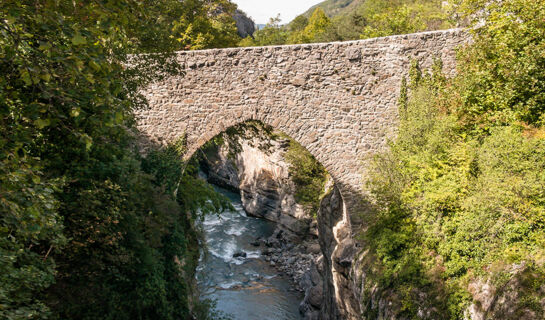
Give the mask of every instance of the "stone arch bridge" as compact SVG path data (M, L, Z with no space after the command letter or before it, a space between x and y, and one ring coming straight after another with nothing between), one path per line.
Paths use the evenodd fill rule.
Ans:
M453 29L346 42L221 49L179 52L177 57L187 72L185 77L173 77L144 89L151 107L136 113L138 128L145 137L146 143L163 144L187 133L189 156L203 144L229 127L248 120L258 120L284 132L307 148L329 171L340 191L348 213L356 209L362 182L362 159L385 146L387 139L395 133L398 118L397 103L401 79L408 71L411 60L418 59L423 67L430 66L435 57L443 60L445 74L455 73L455 49L468 40L467 33L459 29Z

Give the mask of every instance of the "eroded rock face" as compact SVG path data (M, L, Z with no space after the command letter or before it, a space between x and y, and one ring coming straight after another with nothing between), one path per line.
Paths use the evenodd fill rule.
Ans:
M206 164L209 182L240 192L242 203L244 208L248 214L276 222L283 227L303 237L309 234L317 235L315 224L311 213L306 211L295 199L295 185L289 175L289 165L285 160L283 156L288 146L288 141L284 139L272 139L263 133L258 133L251 138L231 137L225 136L224 142L215 149L207 151Z
M533 287L532 283L537 283L538 278L543 276L533 272L523 263L521 264L513 264L508 267L509 280L500 286L494 285L491 281L475 280L470 283L468 288L473 297L474 301L466 311L465 319L476 320L501 319L505 320L528 319L545 319L545 284L538 288Z
M333 181L329 181L327 187L328 191L321 201L317 217L319 233L319 242L323 253L322 280L323 302L319 309L320 319L326 320L347 319L359 319L359 303L358 296L353 284L351 272L356 246L351 236L350 225L339 189L334 185ZM315 308L311 302L311 291L305 298L313 308L311 314Z
M234 15L233 16L233 17L235 21L238 33L242 38L244 38L248 36L252 36L255 31L255 24L253 20L247 16L244 12L240 10L236 10Z

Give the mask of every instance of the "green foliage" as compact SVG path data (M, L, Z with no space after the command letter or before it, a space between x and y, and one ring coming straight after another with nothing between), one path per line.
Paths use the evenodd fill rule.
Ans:
M255 32L253 37L249 36L241 41L238 46L257 46L278 45L285 44L288 34L286 30L280 25L280 17L279 14L276 18L271 18L264 28Z
M438 312L430 318L460 319L472 298L468 288L468 284L479 279L492 281L500 293L512 283L518 296L514 314L516 319L530 310L540 317L545 313L536 301L543 298L538 288L544 286L545 258L545 130L541 122L544 112L539 101L545 90L533 84L541 81L539 50L542 38L537 37L543 30L517 34L516 38L505 35L505 30L535 30L543 22L528 1L511 0L501 2L501 9L490 3L489 18L476 34L475 42L460 54L460 73L450 80L440 74L441 63L434 64L431 73L424 73L415 62L409 74L410 82L402 86L400 102L401 121L398 136L390 145L390 151L378 155L370 167L368 185L376 201L377 211L367 231L361 234L373 250L367 261L372 276L380 285L385 294L390 293L398 303L399 316L418 319L417 310L423 307ZM518 73L507 77L499 71L515 67ZM500 310L493 318L512 319ZM520 273L512 273L513 266L525 266ZM370 306L366 313L377 312ZM494 10L502 12L500 20ZM514 18L509 12L517 12Z
M132 111L147 104L137 89L142 85L181 72L172 52L192 43L197 47L234 43L230 39L232 27L220 13L211 14L222 1L69 1L63 0L23 1L0 1L0 217L0 318L17 319L57 318L93 319L158 318L171 319L188 318L192 307L192 276L197 258L197 235L191 226L193 216L186 213L205 202L201 199L211 189L193 185L194 177L181 178L181 160L161 163L171 175L167 176L149 167L142 169L141 159L132 151L132 135L127 130L133 124ZM178 177L179 192L172 191L174 176ZM199 191L200 199L186 198ZM186 32L190 25L195 32Z
M398 0L394 1L381 0L377 1L366 1L363 5L358 8L358 13L366 23L360 35L360 39L400 34L412 33L416 32L432 30L445 29L451 26L448 20L447 13L443 7L443 1L437 0Z
M195 50L197 49L231 47L236 46L240 39L233 16L236 9L236 5L227 0L217 0L213 1L197 0L186 0L181 6L177 5L178 10L172 12L171 16L176 19L173 24L172 28L173 36L180 44L181 48Z
M291 21L288 27L289 27L289 31L293 33L295 32L299 32L305 29L306 26L308 25L309 21L307 17L303 15L300 15L295 18L295 19Z
M486 10L488 23L474 30L474 39L478 45L464 52L461 58L464 68L468 69L464 74L463 84L462 105L458 110L464 118L482 130L487 130L486 123L504 124L518 121L538 126L545 124L543 116L545 109L545 7L543 1L511 0L498 3L488 3L481 1L466 1L463 7L475 10Z
M33 159L21 157L17 154L1 154L0 159L0 298L0 314L2 318L15 319L26 316L33 318L46 317L48 310L44 303L36 298L36 294L49 286L53 282L55 263L48 257L53 247L62 247L66 241L62 234L62 220L57 211L59 204L53 193L62 187L62 181L44 180L38 163Z
M328 175L326 170L315 158L312 154L297 142L290 138L288 149L284 156L286 160L290 165L289 170L290 176L297 188L295 195L296 201L310 209L315 216L319 208L321 197L325 190L324 190Z
M331 22L327 16L322 8L317 7L309 19L307 25L300 31L296 31L291 33L288 39L289 43L307 43L319 38L327 29L330 26Z
M48 291L48 301L59 318L106 319L130 319L134 318L157 319L176 319L189 317L192 312L194 301L198 297L194 288L194 274L199 255L199 235L193 228L194 220L202 218L202 212L218 212L229 205L228 201L217 195L210 186L195 177L195 166L182 162L183 151L178 144L151 152L142 162L142 169L137 159L124 159L115 168L123 168L117 181L108 180L90 190L83 190L73 196L86 201L66 201L71 207L62 208L71 213L65 217L65 234L71 239L64 249L66 253L56 256L58 264L56 282Z

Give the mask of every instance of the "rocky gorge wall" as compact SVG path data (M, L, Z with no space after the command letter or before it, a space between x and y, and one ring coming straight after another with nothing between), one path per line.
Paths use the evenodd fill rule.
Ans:
M296 288L305 292L305 297L300 306L300 310L305 319L347 319L350 312L357 316L358 301L347 297L355 297L349 278L351 262L354 247L348 222L343 222L344 212L343 201L339 191L330 178L327 180L317 213L298 203L295 196L297 187L290 174L290 165L285 156L290 144L295 143L288 138L277 135L272 135L261 128L237 126L237 134L231 135L225 133L208 146L200 150L201 165L205 171L209 182L240 193L243 206L248 214L276 222L278 227L274 234L266 239L256 239L255 245L262 247L266 260L293 279Z

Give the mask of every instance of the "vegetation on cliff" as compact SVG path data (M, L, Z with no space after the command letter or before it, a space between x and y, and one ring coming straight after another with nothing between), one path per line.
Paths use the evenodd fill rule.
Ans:
M541 319L545 315L542 302L545 285L545 81L545 2L525 0L509 0L498 2L467 0L458 5L473 17L485 22L473 30L474 43L461 51L459 57L459 74L451 79L443 77L438 61L430 72L422 72L414 63L408 83L404 83L400 100L401 123L397 139L390 144L390 150L377 156L370 167L368 185L376 199L377 214L363 237L373 251L366 262L372 278L379 282L383 295L397 302L398 317L420 319L419 310L433 310L426 318L463 319L466 308L473 300L477 281L488 282L498 290L493 294L500 296L510 289L510 301L503 306L493 306L487 315L492 319ZM369 304L365 313L372 317L379 310ZM366 288L365 296L371 295L371 288Z
M318 162L314 156L310 152L297 142L290 138L288 148L284 156L289 165L290 176L297 188L295 195L296 201L304 206L311 211L313 216L316 216L319 208L321 199L325 192L325 185L328 178L328 173L322 164Z
M198 316L192 290L193 274L198 252L196 231L192 229L192 221L198 218L196 207L220 210L224 203L219 199L211 204L203 199L205 195L214 196L211 190L193 178L193 171L180 160L181 148L172 146L163 151L153 151L147 159L141 159L134 150L132 134L128 131L133 123L132 110L145 107L145 100L138 93L138 87L167 75L181 73L171 54L176 49L230 45L233 22L210 12L223 5L224 1L177 0L141 1L15 1L0 1L0 221L0 319L158 319L184 319ZM167 167L171 175L163 175ZM131 54L146 53L137 57Z
M251 120L228 128L225 132L216 136L203 145L200 150L196 152L196 159L205 157L209 160L214 161L222 145L228 145L228 158L235 158L241 150L241 140L248 141L251 145L257 138L266 142L256 146L265 152L270 152L272 145L269 143L274 140L283 140L287 142L283 156L289 167L289 175L296 188L294 195L297 203L303 205L310 215L315 216L319 207L320 201L323 194L328 174L326 170L307 149L292 138L268 125L256 120Z

